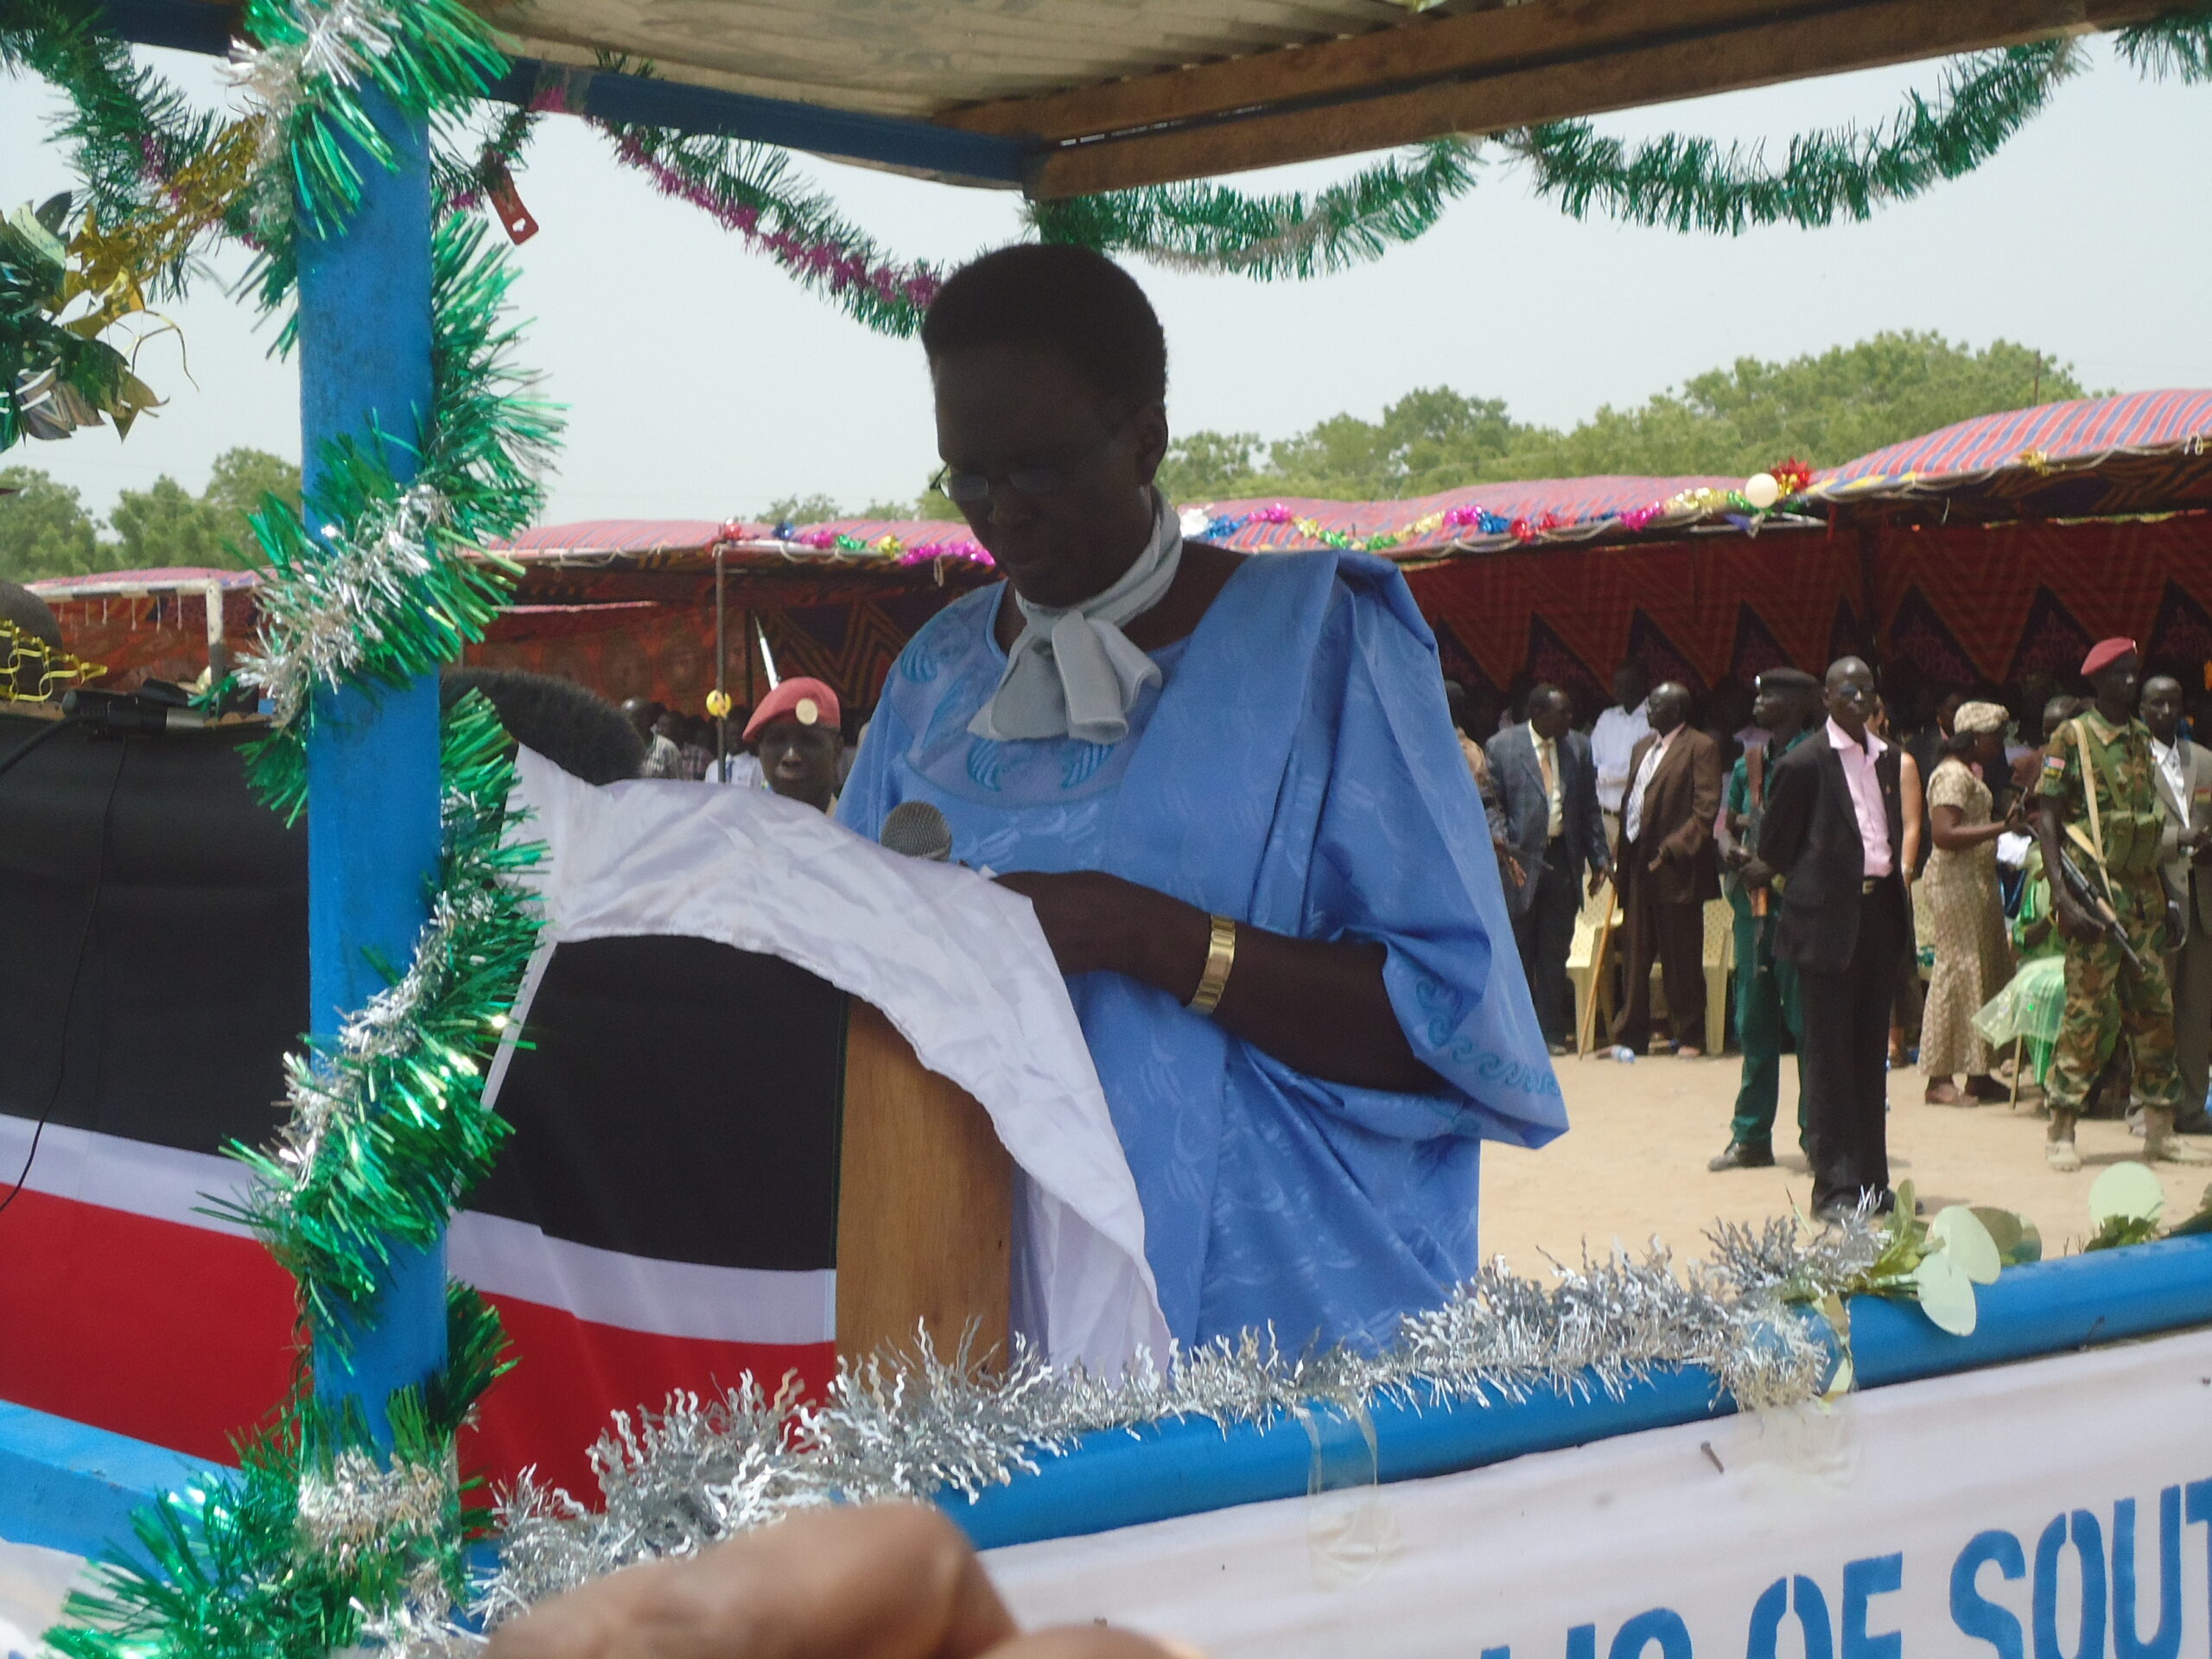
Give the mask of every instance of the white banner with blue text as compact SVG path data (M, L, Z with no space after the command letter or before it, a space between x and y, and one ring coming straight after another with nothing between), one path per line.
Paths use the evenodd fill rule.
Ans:
M1196 1643L1215 1659L2212 1659L2212 1332L2201 1332L1868 1391L1823 1408L1738 1416L1638 1433L1428 1481L1351 1487L1099 1535L1002 1548L987 1555L994 1579L1024 1624L1115 1623Z

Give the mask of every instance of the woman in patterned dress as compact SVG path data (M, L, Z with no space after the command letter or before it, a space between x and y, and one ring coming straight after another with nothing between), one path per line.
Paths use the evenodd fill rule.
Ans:
M1992 1077L1989 1046L1974 1025L1974 1016L2011 978L2012 964L1997 873L1995 841L2019 826L2017 816L1992 820L1993 793L1978 773L2003 765L2007 710L1994 702L1975 702L1961 705L1926 789L1927 824L1933 848L1922 880L1934 931L1935 962L1923 1019L1920 1061L1928 1081L1924 1099L1929 1104L1951 1105L2006 1097L2005 1087ZM1963 1072L1967 1080L1963 1094L1952 1079Z

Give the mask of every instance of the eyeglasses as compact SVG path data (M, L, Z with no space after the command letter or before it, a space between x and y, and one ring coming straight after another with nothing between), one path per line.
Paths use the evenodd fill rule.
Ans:
M1018 467L1007 471L998 483L987 473L953 470L949 467L941 467L931 480L931 489L940 491L959 506L976 507L989 500L999 487L1031 499L1049 496L1066 489L1085 465L1116 438L1135 410L1114 421L1103 435L1087 447L1058 463Z

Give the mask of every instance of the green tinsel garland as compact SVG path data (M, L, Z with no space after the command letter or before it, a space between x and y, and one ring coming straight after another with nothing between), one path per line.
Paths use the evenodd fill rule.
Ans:
M1957 178L1984 163L2040 109L2077 61L2070 40L2060 39L1970 55L1946 67L1942 92L1933 105L1915 92L1898 118L1871 132L1851 129L1797 135L1789 141L1787 162L1779 169L1764 167L1756 149L1721 148L1710 139L1670 135L1632 148L1599 134L1585 121L1551 124L1503 136L1500 142L1531 165L1539 193L1557 197L1567 213L1582 219L1596 206L1630 222L1738 234L1750 226L1786 221L1809 227L1866 218L1878 206L1911 200L1940 181Z
M1262 280L1313 277L1376 258L1393 246L1418 238L1433 226L1446 208L1476 183L1477 146L1469 140L1446 137L1421 144L1406 159L1394 158L1370 167L1309 200L1301 193L1253 197L1224 186L1201 181L1031 204L1027 217L1041 240L1080 245L1106 253L1128 252L1178 268L1227 270Z
M2189 84L2212 81L2212 6L2196 6L2169 13L2145 23L2131 26L2118 32L2115 46L2120 57L2148 79L2172 78Z
M482 1101L483 1083L536 942L538 922L516 877L538 859L537 845L507 845L507 798L515 780L508 737L488 702L473 693L445 715L442 753L443 848L434 905L406 973L344 1024L339 1039L287 1058L289 1121L273 1147L231 1149L258 1179L230 1211L251 1228L298 1281L304 1306L318 1331L334 1332L364 1315L379 1289L392 1241L424 1248L437 1239L461 1195L485 1175L508 1128Z
M315 690L353 682L398 687L455 658L482 635L511 593L514 566L474 550L531 523L543 498L540 475L562 425L554 406L529 394L533 378L512 365L517 332L499 321L515 274L506 250L490 241L481 220L455 215L441 221L433 237L433 398L414 475L403 487L385 450L348 439L325 450L318 493L308 508L317 522L314 535L284 503L271 498L248 520L257 548L267 560L262 638L233 673L237 683L266 689L277 703L280 725L246 751L251 779L265 801L291 817L305 805L305 745Z
M464 111L467 99L480 95L506 67L483 24L457 0L407 0L400 8L370 0L249 0L245 25L257 47L244 59L242 79L271 123L271 156L282 156L283 175L310 234L323 235L340 230L359 203L362 181L356 150L373 165L391 168L395 153L355 94L360 82L373 86L410 121L425 121Z
M134 1515L135 1555L115 1550L98 1565L92 1582L68 1597L64 1624L45 1633L46 1645L67 1659L320 1659L378 1633L384 1620L406 1607L450 1605L465 1590L463 1549L474 1533L452 1464L454 1438L472 1408L504 1370L498 1316L471 1288L448 1287L448 1363L424 1388L399 1390L383 1403L392 1437L388 1452L374 1448L358 1410L334 1412L316 1403L302 1379L273 1423L240 1443L237 1473L211 1473Z

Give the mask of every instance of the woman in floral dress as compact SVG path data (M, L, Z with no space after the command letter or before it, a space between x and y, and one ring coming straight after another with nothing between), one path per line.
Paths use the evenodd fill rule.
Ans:
M1994 702L1974 702L1961 705L1926 789L1926 824L1933 846L1922 881L1934 931L1935 961L1923 1019L1920 1053L1928 1103L1948 1105L2005 1098L2006 1089L1991 1076L1990 1047L1974 1023L1974 1016L2012 977L2012 963L1997 872L1996 840L2018 825L2015 817L1992 821L1993 792L1976 772L2003 766L2007 710ZM1963 1094L1953 1079L1961 1073L1967 1077Z

